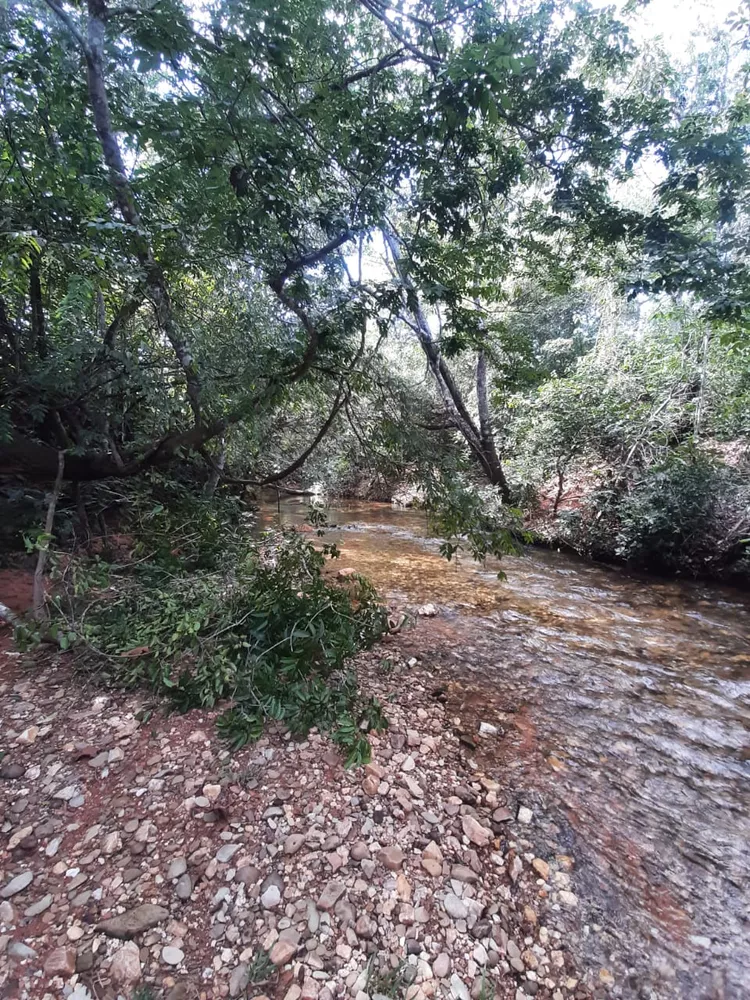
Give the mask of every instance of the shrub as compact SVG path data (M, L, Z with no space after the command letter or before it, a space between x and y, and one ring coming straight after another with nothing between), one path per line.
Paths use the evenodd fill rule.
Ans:
M562 511L555 523L558 539L588 557L621 560L635 567L658 572L715 575L728 571L741 575L747 565L747 536L750 531L750 479L740 469L715 462L710 455L689 448L672 452L666 461L643 470L632 482L611 480L590 493L578 511Z
M684 571L695 575L714 572L742 555L742 531L750 527L749 501L750 495L748 484L736 469L714 463L704 455L674 453L667 462L647 470L618 506L619 526L615 541L615 554L628 562L659 571Z

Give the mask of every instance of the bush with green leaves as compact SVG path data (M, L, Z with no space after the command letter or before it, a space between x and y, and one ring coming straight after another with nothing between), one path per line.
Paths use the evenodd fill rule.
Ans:
M660 463L645 469L631 482L611 477L601 482L586 498L579 509L561 512L556 522L557 540L590 557L621 560L635 567L663 573L685 573L696 576L737 575L747 574L750 539L750 475L740 467L727 466L704 452L688 448L677 450Z
M713 462L705 455L675 453L666 463L648 469L619 505L618 515L619 525L615 541L615 554L626 561L657 571L685 571L695 575L710 574L741 558L749 540L742 537L750 528L750 478L737 469Z
M313 726L330 733L350 763L365 762L370 755L366 732L388 725L376 700L360 695L354 674L345 667L347 659L376 640L386 628L386 614L370 584L362 577L348 578L345 585L335 585L323 574L327 561L338 554L333 546L317 547L302 534L292 531L253 535L241 521L231 526L228 505L207 504L204 520L196 512L203 502L184 500L177 510L158 503L140 512L138 549L147 557L120 566L89 559L65 561L55 604L59 626L76 636L75 646L84 664L104 666L112 682L127 686L145 685L169 698L179 710L229 703L217 722L221 733L235 750L261 735L266 720L281 720L295 736L303 737ZM181 533L175 530L181 517L186 517Z

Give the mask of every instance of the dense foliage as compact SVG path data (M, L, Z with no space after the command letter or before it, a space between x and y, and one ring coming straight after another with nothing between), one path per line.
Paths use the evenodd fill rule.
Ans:
M319 685L376 632L379 613L363 583L350 618L347 594L329 589L314 549L291 537L238 548L219 508L225 490L283 484L389 497L400 487L428 506L448 558L464 545L476 559L508 552L523 538L523 513L538 533L588 553L671 571L714 572L745 568L748 533L748 222L750 102L746 86L745 20L737 17L687 60L670 58L658 44L636 47L629 26L641 17L638 4L616 11L584 3L421 0L405 6L381 0L211 0L207 3L21 0L0 10L2 132L0 136L0 473L13 541L34 521L42 567L52 532L40 532L46 490L55 484L57 545L87 544L116 525L133 536L144 558L120 577L115 598L98 596L72 632L106 658L120 658L118 677L147 680L192 705L231 696L238 703L228 718L235 734L255 732L259 718L273 714L302 730L317 711L333 729L351 687ZM192 523L202 552L176 551L170 539ZM223 548L233 562L206 566L201 558ZM166 494L156 509L145 477ZM150 650L129 659L125 646Z

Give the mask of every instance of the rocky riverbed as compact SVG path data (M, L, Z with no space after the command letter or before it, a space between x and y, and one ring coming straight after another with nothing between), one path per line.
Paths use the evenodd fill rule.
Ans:
M402 639L394 638L358 660L361 682L385 703L391 728L373 741L373 760L365 768L345 770L333 744L315 732L299 744L279 729L233 756L217 738L211 712L168 715L138 694L104 691L75 678L64 655L41 665L11 652L2 653L0 796L3 848L0 858L0 995L9 998L164 998L269 997L287 1000L380 999L524 1000L533 996L562 1000L608 994L613 982L607 969L576 969L566 939L580 930L569 855L537 856L534 847L539 807L514 795L474 751L496 737L491 722L481 727L453 716L449 696L426 656L416 663Z

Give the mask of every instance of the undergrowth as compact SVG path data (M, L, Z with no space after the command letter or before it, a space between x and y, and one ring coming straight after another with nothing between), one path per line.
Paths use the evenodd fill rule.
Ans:
M325 563L338 555L334 545L316 546L302 534L291 530L254 533L234 501L204 500L182 494L177 503L146 503L142 496L134 505L134 544L128 560L110 564L99 558L60 558L52 604L56 628L86 667L102 670L111 682L128 688L143 685L169 697L178 710L229 703L218 719L218 730L235 751L260 736L267 720L281 720L295 737L304 737L313 726L330 734L351 765L369 760L367 732L387 725L378 701L360 694L354 673L346 668L346 659L374 642L386 628L386 614L370 584L361 577L348 577L345 585L335 585L324 577Z

